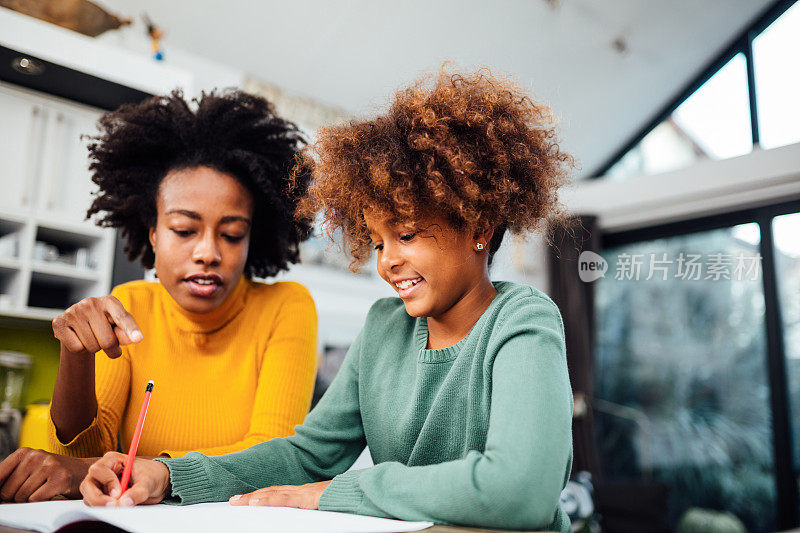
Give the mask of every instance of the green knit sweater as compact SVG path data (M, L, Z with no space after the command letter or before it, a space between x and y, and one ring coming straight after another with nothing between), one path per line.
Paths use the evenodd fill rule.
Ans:
M292 437L273 439L236 453L211 458L195 452L178 459L160 459L170 470L172 489L171 501L186 504L226 500L231 496L273 485L300 484L333 479L320 498L319 509L402 519L495 528L569 530L569 520L557 502L570 473L572 458L571 424L572 398L566 362L563 324L557 307L546 295L531 287L495 281L498 293L465 339L448 348L427 350L427 319L410 317L398 297L376 301L328 391ZM346 472L367 444L376 466Z

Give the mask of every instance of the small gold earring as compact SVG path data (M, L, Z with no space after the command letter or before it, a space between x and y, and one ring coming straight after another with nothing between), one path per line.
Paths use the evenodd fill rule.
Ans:
M484 244L479 242L476 245L477 250L483 250L485 246Z

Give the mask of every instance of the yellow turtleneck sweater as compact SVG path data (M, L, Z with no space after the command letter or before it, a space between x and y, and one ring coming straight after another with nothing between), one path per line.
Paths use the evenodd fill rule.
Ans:
M225 454L241 450L275 437L284 437L294 433L294 426L302 423L309 409L316 371L316 342L317 320L314 303L306 288L294 282L260 283L242 278L232 293L217 310L203 314L191 313L180 307L160 283L137 281L118 286L112 292L137 321L143 334L143 341L122 348L122 357L111 359L101 352L95 355L98 413L92 424L67 444L59 441L51 418L49 424L50 452L77 457L93 457L118 448L118 434L121 450L127 451L131 442L148 380L154 380L155 384L137 455L152 456L164 453L172 457L180 457L193 450L209 455Z

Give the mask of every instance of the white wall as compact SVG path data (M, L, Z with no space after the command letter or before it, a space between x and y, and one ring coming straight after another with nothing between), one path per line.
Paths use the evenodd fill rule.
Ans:
M153 59L150 39L146 35L146 31L140 20L136 19L131 26L104 33L95 39L99 45L124 51L143 58L152 63L160 64L172 68L178 68L189 73L192 77L191 86L182 87L188 97L199 96L200 92L231 87L243 87L246 76L244 71L226 64L207 59L196 54L175 47L166 42L164 48L164 60L160 62Z

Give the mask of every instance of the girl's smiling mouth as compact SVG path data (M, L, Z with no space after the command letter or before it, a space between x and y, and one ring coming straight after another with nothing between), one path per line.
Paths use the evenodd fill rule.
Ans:
M424 282L424 278L420 277L415 278L411 278L398 281L394 281L393 284L398 291L399 296L403 299L408 298L417 292L419 285Z

